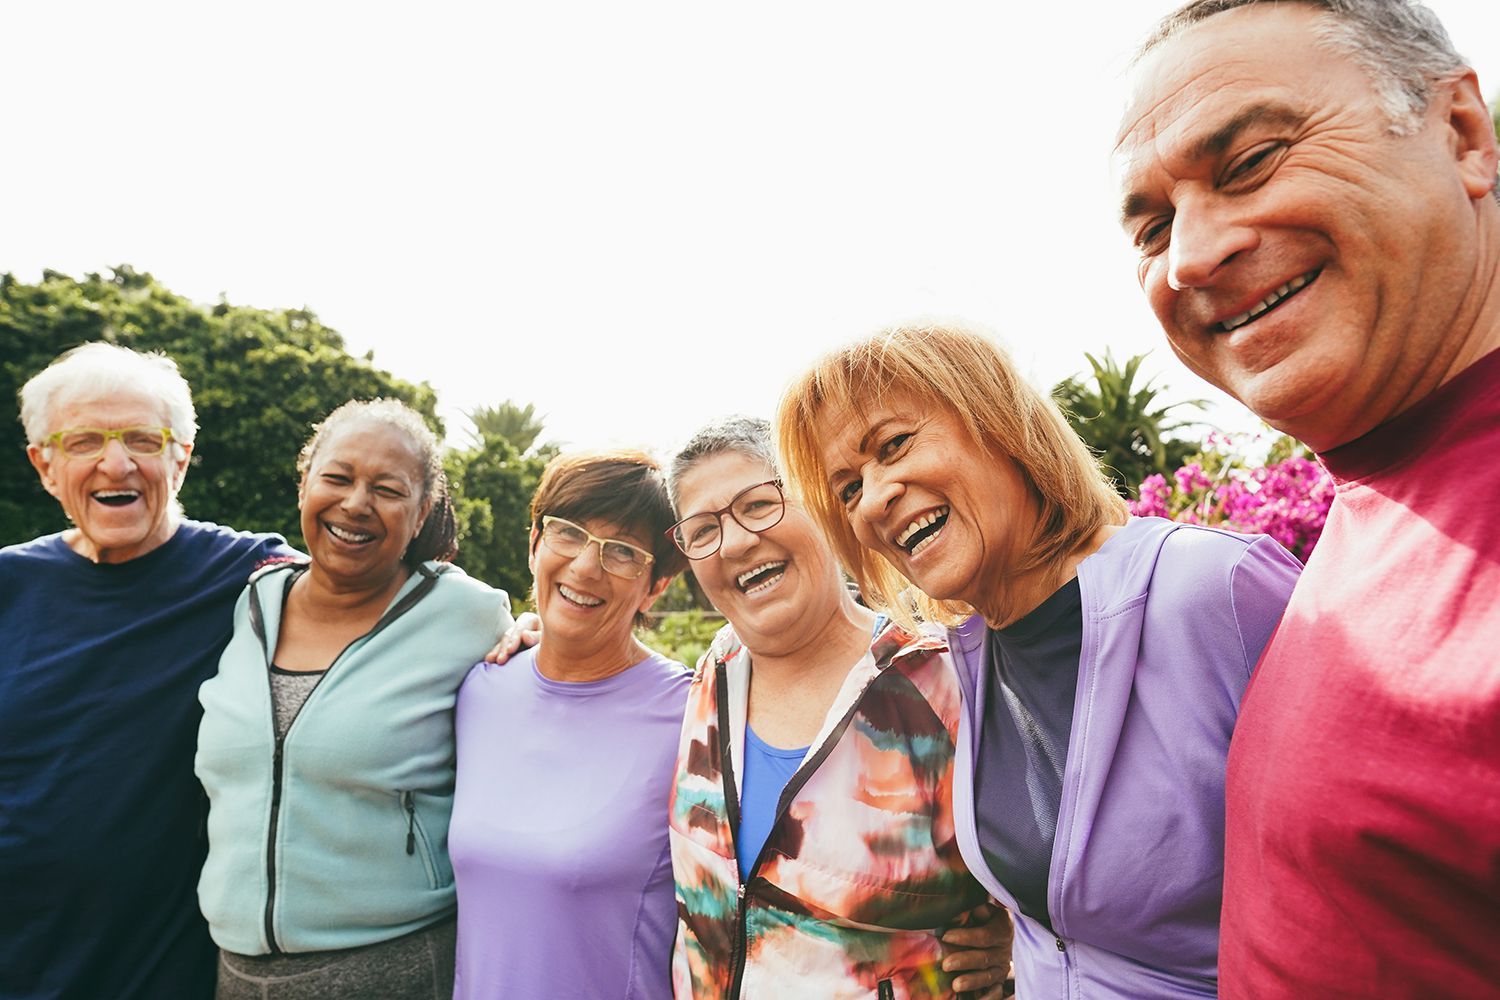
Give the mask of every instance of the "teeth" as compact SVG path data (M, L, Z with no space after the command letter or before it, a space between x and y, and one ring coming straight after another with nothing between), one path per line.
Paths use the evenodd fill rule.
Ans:
M341 528L335 525L327 524L327 529L333 536L348 543L357 544L371 541L375 536L371 534L356 532Z
M746 582L762 572L770 572L766 579L752 587L745 589L746 595L753 595L769 589L777 585L784 575L785 562L770 562L741 575L737 578L740 586L744 589Z
M1307 285L1312 279L1312 275L1304 275L1293 279L1274 291L1246 312L1225 320L1220 324L1226 332L1232 331L1254 319L1292 293Z
M133 498L139 496L139 492L131 490L103 490L96 491L92 494L95 498L104 499L110 499L122 497Z
M604 603L602 599L583 594L572 589L564 585L558 584L558 591L566 598L571 601L578 604L591 607L600 605Z
M766 563L759 565L741 574L736 579L738 585L743 588L748 581L761 573L774 568L778 568L784 565L784 562L776 561L771 561Z
M947 515L950 511L946 505L914 520L899 534L895 540L897 546L904 547L908 539L917 532L931 525Z
M940 530L925 538L914 547L911 551L911 556L915 556L927 547L937 539L942 532Z

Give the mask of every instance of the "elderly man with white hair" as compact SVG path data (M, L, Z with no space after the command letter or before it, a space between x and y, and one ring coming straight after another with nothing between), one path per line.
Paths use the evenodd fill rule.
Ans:
M21 388L21 411L31 464L73 525L64 531L0 549L0 829L0 998L183 998L212 996L216 955L197 905L195 887L204 852L202 792L192 774L200 684L212 675L230 634L234 603L256 563L291 552L279 536L242 533L184 518L177 499L195 442L196 418L188 386L170 359L95 342L65 353Z

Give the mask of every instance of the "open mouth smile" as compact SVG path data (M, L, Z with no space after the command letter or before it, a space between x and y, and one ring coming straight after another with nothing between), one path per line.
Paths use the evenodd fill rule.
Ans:
M374 540L375 535L357 531L329 523L325 523L324 526L328 533L338 540L353 545L360 545Z
M590 608L599 606L605 603L602 599L576 591L562 584L557 584L557 591L564 599L573 604L581 607Z
M103 505L111 507L120 507L127 506L141 497L140 491L130 490L102 490L91 493L92 498Z
M1214 324L1213 328L1216 332L1227 333L1242 327L1274 309L1314 282L1322 271L1315 270L1295 278L1276 289L1247 311Z
M754 594L770 589L783 578L787 563L783 561L771 561L759 565L738 575L735 584L746 594Z
M895 545L906 551L909 556L914 556L927 547L939 536L950 514L950 508L944 505L915 518L894 539Z

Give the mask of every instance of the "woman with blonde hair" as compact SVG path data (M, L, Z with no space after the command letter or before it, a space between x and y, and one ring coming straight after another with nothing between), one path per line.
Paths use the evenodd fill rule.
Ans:
M946 625L965 701L954 787L959 846L972 872L1016 917L1017 992L1028 997L1207 997L1215 995L1223 855L1224 765L1241 695L1295 583L1301 565L1272 539L1131 516L1054 404L1020 378L1008 357L983 336L956 328L903 326L829 354L791 384L779 408L776 427L789 481L869 600L903 621L919 616Z

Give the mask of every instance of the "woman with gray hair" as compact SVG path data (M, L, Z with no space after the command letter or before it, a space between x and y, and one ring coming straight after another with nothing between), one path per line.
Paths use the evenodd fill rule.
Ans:
M177 500L195 442L196 418L189 388L170 358L94 342L68 351L26 383L19 394L29 460L71 525L60 532L0 549L0 646L8 652L0 678L0 969L0 996L206 997L214 987L214 954L193 893L202 855L202 794L190 767L198 721L197 688L211 674L229 637L234 601L257 562L290 552L278 536L247 534L185 518Z
M954 834L952 787L960 714L959 686L942 636L903 627L856 603L813 520L783 492L767 421L738 417L708 425L673 460L669 482L680 519L670 532L706 594L729 621L700 663L689 692L669 817L679 921L673 973L676 997L779 996L940 998L974 990L1000 997L1008 959L1004 914L988 929L959 926L988 916L985 891L964 865Z
M214 678L203 685L197 772L210 798L209 851L198 894L221 954L218 995L222 1000L380 996L389 1000L449 1000L453 987L455 892L446 844L455 780L453 713L459 683L510 623L508 597L451 566L455 534L436 438L417 413L395 400L345 403L320 425L299 456L299 508L309 559L269 567L254 577L235 611L235 631Z

